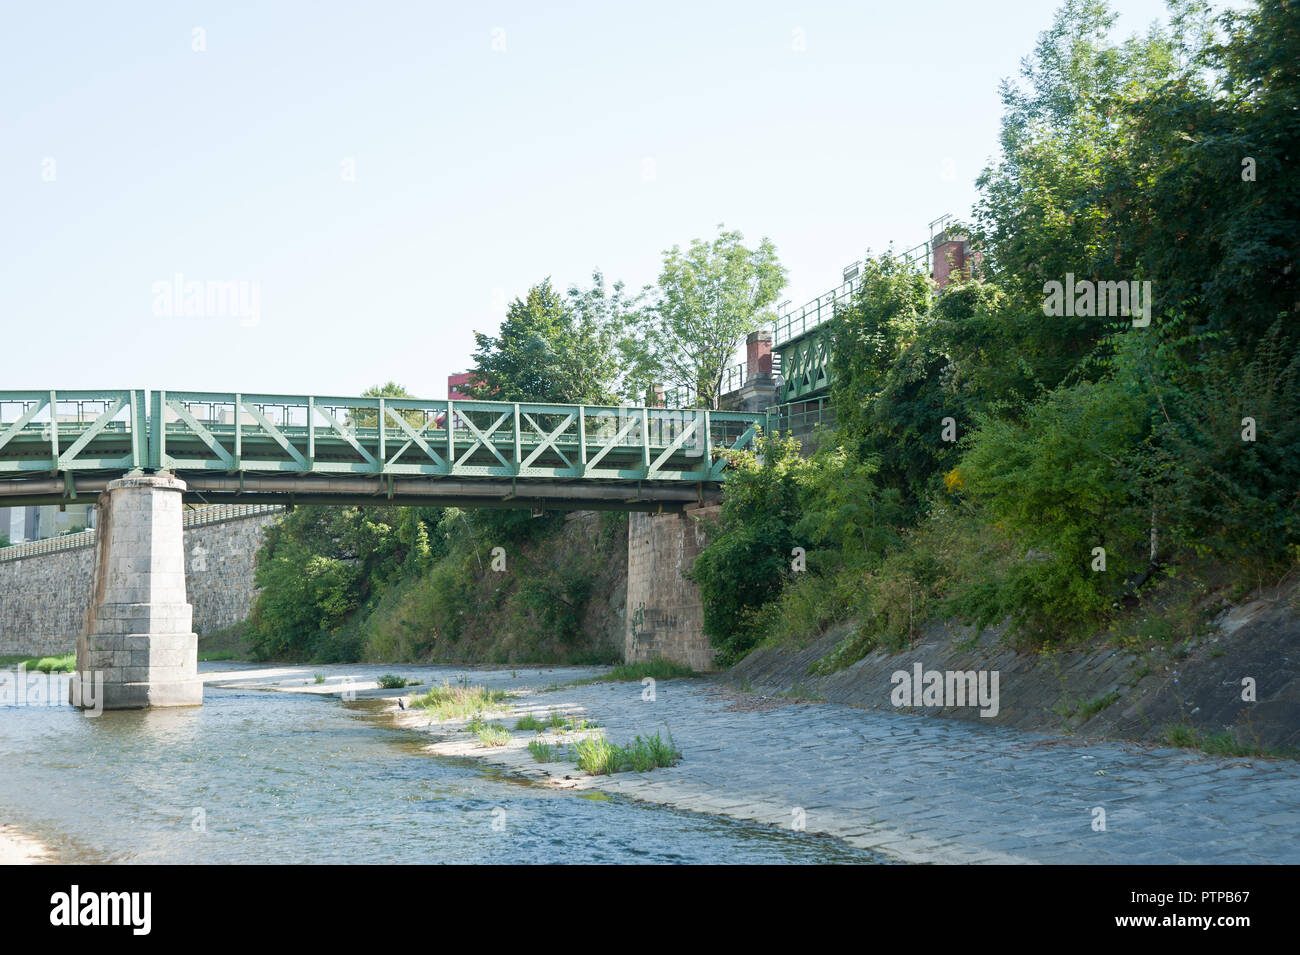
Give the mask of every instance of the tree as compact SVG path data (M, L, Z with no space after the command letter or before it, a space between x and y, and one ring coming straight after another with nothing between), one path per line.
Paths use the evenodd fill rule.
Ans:
M625 303L620 282L607 292L601 272L596 271L591 289L571 288L566 297L554 289L549 278L529 289L527 295L512 302L496 336L477 332L471 383L465 389L474 398L500 401L579 404L608 404L614 400L614 383L618 375L617 348Z
M697 391L699 405L717 408L723 377L745 335L758 329L774 316L767 311L785 284L786 271L779 263L774 245L764 237L752 251L742 244L742 234L719 227L719 234L712 242L695 239L684 253L677 245L665 252L665 261L656 286L646 288L653 300L636 315L633 337L625 340L624 353L633 363L637 380L651 379Z
M361 397L368 398L390 397L399 398L412 398L416 397L403 386L391 380L382 385L372 386L363 391ZM373 429L377 427L378 413L367 409L352 409L347 416L347 423L354 428ZM424 412L412 409L404 409L400 413L410 425L417 429L425 424ZM389 427L395 427L390 420L385 424Z
M1133 202L1142 189L1116 189L1111 172L1140 147L1140 132L1130 113L1131 106L1160 87L1177 65L1177 45L1159 28L1116 45L1109 38L1116 16L1103 0L1067 0L1022 66L1020 83L1003 81L1002 157L980 175L973 238L984 251L986 277L1006 293L1000 316L1016 345L1005 358L1028 372L1035 389L1050 390L1066 379L1123 320L1082 315L1045 319L1042 307L1045 282L1064 281L1067 274L1091 281L1136 279L1143 272L1132 224L1138 215Z
M930 315L933 293L929 277L886 255L865 261L861 286L848 306L838 311L830 325L831 400L836 409L838 438L861 462L873 457L879 465L881 483L897 490L912 501L922 497L925 484L938 470L940 461L952 454L952 445L942 440L943 418L963 419L964 398L952 390L944 373L949 364L934 317Z

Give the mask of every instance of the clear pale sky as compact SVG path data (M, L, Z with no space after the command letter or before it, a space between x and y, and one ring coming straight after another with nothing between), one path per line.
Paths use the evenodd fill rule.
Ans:
M587 280L594 266L636 288L655 280L664 248L714 234L718 223L773 240L791 278L783 296L801 303L837 283L841 267L871 248L909 247L927 236L927 223L946 212L969 213L977 174L997 149L999 79L1013 74L1055 12L1052 0L682 3L521 3L269 2L39 3L6 6L0 36L0 389L142 388L347 395L392 378L422 397L444 398L447 374L468 367L473 330L496 331L508 299L549 275L561 287ZM155 282L257 282L258 320L155 314ZM1143 29L1165 9L1159 0L1118 0L1120 33Z

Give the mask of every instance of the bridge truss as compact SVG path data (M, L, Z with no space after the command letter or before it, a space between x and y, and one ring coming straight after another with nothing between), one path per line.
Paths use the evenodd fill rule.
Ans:
M396 502L488 506L644 510L678 507L716 497L727 466L724 451L749 447L766 420L764 413L637 407L171 391L0 391L0 505L71 502L127 472L162 471L174 473L189 485L188 497L205 502L349 503L388 499Z

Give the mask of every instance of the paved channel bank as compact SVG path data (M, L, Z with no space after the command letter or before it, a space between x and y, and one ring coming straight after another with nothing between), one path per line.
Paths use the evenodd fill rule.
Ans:
M680 808L828 835L907 863L1300 863L1300 765L1287 761L1211 758L1180 750L1121 743L1099 743L997 727L740 693L712 680L660 681L650 701L639 683L547 687L596 674L599 668L509 669L365 666L316 668L327 680L315 685L312 667L251 668L203 674L210 683L302 692L398 697L421 691L378 691L372 678L387 669L427 683L464 682L513 692L508 709L492 716L510 728L523 713L580 715L601 725L612 743L668 730L685 757L677 767L588 778L571 763L536 763L525 747L535 733L516 732L505 747L480 747L461 722L432 723L425 713L393 709L396 721L430 733L430 753L479 759L515 774L558 787L597 790Z

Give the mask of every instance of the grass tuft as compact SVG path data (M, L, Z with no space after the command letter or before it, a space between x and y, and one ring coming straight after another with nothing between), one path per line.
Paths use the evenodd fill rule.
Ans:
M480 715L476 715L468 724L467 729L477 737L480 746L489 747L497 747L506 745L511 738L509 730L502 724L498 722L489 723L484 721Z
M426 693L412 698L411 703L427 710L434 720L465 719L499 706L508 697L504 691L488 690L482 686L457 685L445 684L433 687Z
M17 665L28 671L38 671L46 673L71 672L75 670L76 660L75 653L37 658L33 658L21 656L8 656L0 657L0 665Z
M547 743L540 737L529 741L528 746L529 751L537 762L548 763L558 759L562 748L558 745Z
M610 743L601 732L573 743L574 755L579 768L590 775L606 775L622 771L644 772L659 767L672 766L683 757L676 747L670 733L665 741L658 733L650 737L638 736L626 746L620 746Z

